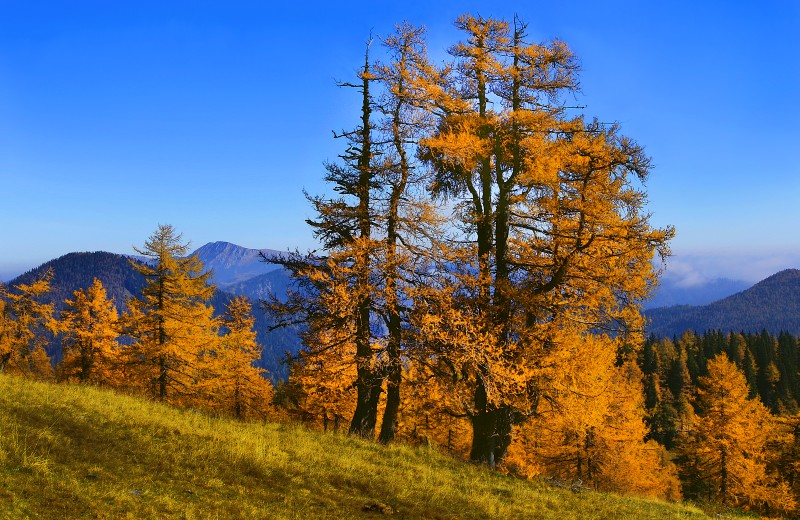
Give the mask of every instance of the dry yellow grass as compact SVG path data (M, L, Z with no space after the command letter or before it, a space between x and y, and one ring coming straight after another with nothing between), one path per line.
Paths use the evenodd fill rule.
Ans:
M683 505L587 492L576 494L516 479L439 454L434 449L399 446L385 447L347 437L310 431L298 426L271 423L251 424L215 418L93 388L40 383L0 374L0 518L303 518L374 518L389 514L394 518L460 519L465 518L609 518L704 518L702 511Z

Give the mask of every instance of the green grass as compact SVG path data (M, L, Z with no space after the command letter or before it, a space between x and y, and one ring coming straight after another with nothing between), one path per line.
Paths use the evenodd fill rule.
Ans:
M0 374L0 518L303 518L378 518L392 511L392 518L482 519L487 518L609 518L704 518L702 511L688 506L591 492L575 493L513 478L442 455L433 449L402 446L385 447L338 435L321 433L286 424L250 424L215 418L93 388L40 383Z

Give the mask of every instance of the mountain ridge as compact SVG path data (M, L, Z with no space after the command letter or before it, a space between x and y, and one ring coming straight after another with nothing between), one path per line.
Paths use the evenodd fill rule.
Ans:
M105 288L108 296L120 310L125 308L125 300L142 289L144 281L131 265L131 258L124 255L102 251L92 252L72 252L51 260L31 269L12 279L6 284L10 287L21 283L30 284L42 277L48 270L53 269L53 278L51 282L51 290L43 296L43 302L55 304L58 309L66 298L71 299L75 290L89 288L95 278L99 279Z
M678 336L687 330L698 332L714 330L757 333L763 330L775 335L784 332L800 335L800 269L787 269L774 274L743 290L703 305L648 306L644 312L648 320L647 332L658 337ZM212 302L217 313L224 312L224 304L235 295L243 295L252 300L259 342L265 347L261 364L277 378L287 377L289 369L280 363L285 357L285 353L296 354L301 345L297 330L282 330L269 332L269 319L259 306L259 301L271 294L284 297L290 282L288 274L281 266L265 263L260 255L282 255L278 251L267 249L248 249L226 241L209 242L194 251L207 269L211 269L217 290ZM45 299L60 308L64 299L72 297L74 290L88 287L95 276L103 283L118 309L123 310L127 299L141 291L144 281L130 265L131 256L99 251L70 253L49 261L11 280L8 284L30 283L51 267L55 267L53 290ZM743 282L724 280L716 282L716 288L724 292Z
M262 252L267 256L281 256L287 253L267 248L258 249L248 248L227 241L215 241L204 244L191 253L197 254L205 268L213 271L212 281L222 290L238 294L246 294L251 297L263 298L272 286L280 287L286 283L279 280L280 275L262 276L282 270L280 266L263 261ZM727 278L717 278L694 284L688 285L678 278L667 274L662 277L651 298L641 303L646 310L677 305L705 305L747 289L754 284L745 281ZM147 258L133 252L122 256L147 263ZM22 275L7 274L1 283L11 283ZM29 271L38 268L34 266Z
M226 241L217 241L208 243L193 251L191 255L197 255L206 270L212 269L214 282L221 287L235 283L239 283L254 277L280 268L279 266L265 262L262 257L262 253L267 256L280 255L279 251L268 249L256 249L246 248Z
M687 330L698 332L714 330L757 333L763 330L776 335L782 332L786 332L796 335L800 334L800 269L785 269L762 280L749 288L706 305L697 306L689 305L681 305L648 309L645 314L649 320L647 332L658 337L676 336Z

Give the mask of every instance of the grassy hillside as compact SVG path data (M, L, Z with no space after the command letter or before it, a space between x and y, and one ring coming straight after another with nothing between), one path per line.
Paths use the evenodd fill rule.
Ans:
M683 506L589 492L575 493L515 479L438 454L435 450L396 446L387 448L337 435L319 433L284 424L246 424L214 418L92 388L38 383L0 374L0 517L21 518L373 518L392 513L392 518L703 518L701 511Z

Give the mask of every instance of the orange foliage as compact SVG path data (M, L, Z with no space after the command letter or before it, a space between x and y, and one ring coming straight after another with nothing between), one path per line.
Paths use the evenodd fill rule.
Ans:
M46 304L39 301L50 289L50 282L53 276L53 271L47 271L40 279L31 284L18 284L10 291L0 284L0 372L7 371L41 379L51 379L55 376L52 366L44 348L47 342L47 332L58 332L58 323L53 317L53 306L50 302Z
M203 272L203 266L196 256L186 256L188 244L181 244L181 237L170 225L162 225L146 242L144 248L136 251L150 259L152 264L131 263L145 277L146 283L141 296L129 299L129 309L124 318L127 334L136 340L124 352L128 384L155 398L179 404L192 404L198 397L198 381L201 377L201 356L203 352L214 350L218 344L217 321L213 316L213 308L206 303L215 288L208 284L210 272Z
M749 391L744 375L723 353L708 362L708 376L700 378L698 393L698 415L691 431L680 447L688 484L698 495L717 500L723 503L764 511L791 511L795 506L795 501L786 482L768 468L769 454L768 447L782 435L778 422L758 400L748 398Z
M228 414L240 419L254 417L264 418L272 410L272 386L265 377L265 370L254 365L260 359L262 347L256 342L251 304L246 298L240 296L229 302L222 324L227 331L213 350L203 351L201 358L201 377L198 382L199 390L206 407L224 414Z
M120 334L117 311L112 301L108 299L105 288L96 277L92 285L85 290L75 290L73 300L66 300L67 308L61 314L61 331L64 337L62 344L64 356L59 367L63 378L77 380L81 382L112 386L118 383L115 371L119 354L118 338Z
M542 398L530 420L518 426L505 463L509 470L528 477L547 476L570 482L577 481L595 489L673 499L680 499L676 468L666 458L665 450L654 441L644 442L647 431L643 419L644 414L640 371L631 362L616 367L616 352L619 347L618 340L592 334L571 336L565 334L552 344L546 356L553 358L553 370L542 370Z

